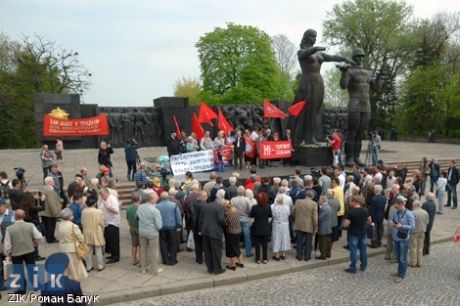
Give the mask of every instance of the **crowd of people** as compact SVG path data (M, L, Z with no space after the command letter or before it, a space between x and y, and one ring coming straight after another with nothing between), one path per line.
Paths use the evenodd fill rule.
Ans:
M345 272L357 273L359 252L360 270L365 272L367 265L367 247L379 248L386 244L385 259L399 263L395 278L398 283L404 279L408 265L412 267L422 267L423 257L430 252L430 234L436 214L443 214L445 205L457 209L456 189L460 176L453 160L448 169L442 170L436 160L421 159L420 167L409 174L405 168L387 167L380 159L374 167L362 168L355 164L348 172L341 163L331 168L323 168L303 176L298 168L291 177L259 177L255 164L250 167L250 176L243 178L235 171L226 183L216 172L211 172L206 183L202 184L188 171L184 181L165 179L157 163L152 171L142 162L137 170L131 169L130 178L136 182L136 189L131 196L131 203L124 214L112 174L110 157L113 151L107 143L101 143L98 160L100 165L98 174L91 179L85 166L64 189L64 181L58 165L53 159L46 172L43 189L35 193L22 189L17 179L8 182L6 173L0 173L0 180L10 188L1 194L9 195L0 201L0 224L3 246L2 258L17 263L33 264L44 259L39 253L38 243L44 239L49 244L58 243L60 250L68 255L67 276L79 282L95 269L102 272L107 264L114 264L120 262L120 225L123 217L127 220L131 241L132 265L140 267L140 272L156 275L163 270L159 264L178 265L178 254L186 245L187 251L194 251L197 264L205 264L209 273L218 274L243 268L247 259L254 257L255 264L267 264L269 260L284 261L294 250L297 261L325 260L331 257L334 244L340 239L346 239L350 255L350 266ZM89 250L83 258L78 251L81 244L87 245ZM222 266L223 243L227 262ZM48 156L43 151L39 156Z
M257 127L251 130L247 129L239 129L226 133L223 131L219 131L213 140L209 131L205 131L202 138L198 139L196 133L192 132L188 136L184 130L178 136L176 131L171 131L170 136L166 142L167 151L169 156L198 151L203 150L215 150L217 154L215 160L216 165L218 170L223 171L223 163L227 161L229 165L233 165L234 169L241 170L257 164L261 168L275 166L279 166L279 160L270 161L260 158L257 149L259 142L264 141L290 141L292 144L291 129L286 129L282 137L279 132L274 132L267 123L263 128ZM231 146L231 152L230 156L226 161L224 156L223 151L226 146ZM291 163L291 158L283 160L283 164Z

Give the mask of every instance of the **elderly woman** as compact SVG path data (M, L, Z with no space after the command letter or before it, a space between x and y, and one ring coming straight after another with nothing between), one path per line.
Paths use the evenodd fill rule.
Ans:
M268 241L270 236L270 224L272 217L272 212L270 206L268 206L268 195L262 192L256 195L257 201L256 199L257 205L251 207L250 216L254 221L252 228L253 236L255 248L255 261L257 264L261 264L260 255L260 247L262 247L262 251L263 255L262 259L264 264L268 263L267 248Z
M188 152L194 152L198 150L199 148L197 141L191 136L190 135L187 139L186 150Z
M58 223L55 233L55 237L59 242L59 246L61 251L66 253L69 258L69 264L67 268L66 273L69 278L77 281L81 281L86 278L88 275L86 270L81 259L77 256L76 252L76 248L80 243L84 242L84 237L80 230L79 226L72 222L73 218L73 214L71 208L64 208L61 213L61 222Z
M245 192L245 197L249 199L250 205L251 207L258 204L258 202L254 197L254 192L250 189L246 189Z
M98 194L94 193L87 198L86 203L87 207L82 211L81 224L82 222L84 240L85 240L89 247L89 251L86 260L86 268L88 272L93 270L93 253L95 253L97 263L98 271L104 270L103 246L105 245L104 232L104 216L102 210L96 208L95 205L97 202L97 195Z
M226 227L224 233L225 237L226 255L229 259L230 263L225 268L236 271L236 266L243 268L242 256L239 245L241 233L241 228L239 220L239 215L237 210L234 205L232 205L230 201L224 199L223 203L224 203Z
M290 210L288 206L283 203L285 199L284 194L279 193L275 199L275 203L271 205L272 214L273 218L272 225L272 237L273 259L279 261L280 259L285 260L285 252L291 249L290 235L289 228L289 222Z
M225 206L225 190L223 189L221 189L216 192L216 201L215 199L216 203L217 203L225 207L224 204Z

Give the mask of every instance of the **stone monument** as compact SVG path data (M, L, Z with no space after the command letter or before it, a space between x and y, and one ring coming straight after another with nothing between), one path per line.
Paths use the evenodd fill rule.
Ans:
M348 110L348 125L345 148L346 159L345 166L351 166L356 163L361 166L366 166L359 158L361 150L363 133L367 130L371 116L371 107L369 97L369 93L370 89L377 91L381 89L382 83L381 78L384 72L384 68L380 71L375 79L374 79L371 71L362 68L362 62L365 55L364 51L360 48L356 48L352 53L352 58L354 62L351 66L338 66L342 73L340 83L341 89L347 89L349 94Z

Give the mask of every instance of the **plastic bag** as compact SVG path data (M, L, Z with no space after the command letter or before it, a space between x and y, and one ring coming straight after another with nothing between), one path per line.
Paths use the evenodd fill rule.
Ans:
M187 242L187 245L186 245L189 250L194 250L195 248L195 244L194 240L193 231L190 231Z

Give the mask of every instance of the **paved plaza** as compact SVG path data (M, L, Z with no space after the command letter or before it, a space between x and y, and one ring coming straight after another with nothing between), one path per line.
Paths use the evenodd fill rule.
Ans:
M136 300L129 305L278 305L282 303L289 305L373 305L372 301L385 305L459 305L458 288L460 289L458 257L459 248L447 243L433 245L433 254L426 258L426 265L420 269L410 270L407 281L400 285L394 285L388 275L396 268L383 260L383 248L369 250L369 254L374 257L370 262L369 270L366 274L348 275L342 272L348 260L348 251L342 248L345 243L344 237L334 245L331 259L324 261L313 259L308 262L299 262L295 259L294 250L289 251L286 261L279 262L271 261L266 265L256 265L252 258L246 259L245 268L232 271L216 276L207 274L206 266L195 264L194 253L185 251L178 253L179 263L175 266L163 266L164 271L155 277L140 273L140 268L131 264L129 230L126 222L125 211L122 211L122 220L120 233L121 249L121 262L107 266L103 272L91 271L87 279L82 282L82 288L86 294L100 294L104 305ZM430 158L447 159L459 157L460 147L456 145L384 142L382 158L392 163L417 160L424 156ZM0 150L0 169L6 169L21 165L27 169L26 175L32 186L40 187L41 174L38 150ZM65 150L63 169L67 185L75 172L83 165L96 170L97 150ZM439 242L451 240L456 225L460 223L460 210L447 209L445 214L436 216L431 240ZM117 149L114 155L115 174L125 172L123 149ZM143 159L164 153L164 148L141 148L140 154ZM58 244L41 243L40 247L41 255L45 256L58 251ZM196 291L177 295L168 295L198 289L208 289L213 287L217 289ZM269 175L276 175L275 168L265 169ZM409 294L415 290L418 294ZM122 174L120 180L126 179ZM137 300L149 298L143 301Z
M385 162L389 162L393 164L406 161L413 161L420 160L424 155L428 158L447 159L460 158L460 146L451 144L394 142L386 141L382 145L381 159ZM43 176L41 166L41 162L39 158L40 148L35 149L17 150L0 150L0 170L6 171L10 177L14 177L13 167L21 166L26 169L26 179L30 186L35 189L41 186ZM97 160L98 148L93 149L69 149L64 151L64 162L59 168L63 172L66 186L70 181L75 173L78 173L82 166L87 166L90 171L90 175L96 175L98 168ZM114 175L122 182L127 182L126 173L126 166L123 148L117 148L112 156L113 168ZM166 148L162 147L152 147L148 148L141 148L138 153L143 161L145 159L150 160L159 155L166 154ZM278 168L267 168L258 170L259 174L272 176L277 175L287 175L292 173L294 169L283 169L284 167ZM197 174L198 179L206 179L208 175L205 173ZM243 170L240 174L244 177L250 172ZM302 167L305 173L311 167ZM364 150L361 155L362 159L366 158ZM366 143L363 143L363 151L366 147ZM233 171L227 171L227 176Z
M458 292L460 285L460 266L458 262L460 246L449 242L434 246L431 256L427 257L422 268L409 268L405 281L399 284L394 283L390 274L396 271L396 264L392 264L377 257L370 259L368 268L366 272L352 275L343 272L347 265L343 264L267 278L260 280L216 288L145 299L125 303L113 304L117 306L126 305L154 306L207 305L319 305L348 305L352 306L361 305L393 305L453 306L460 305L460 296Z

